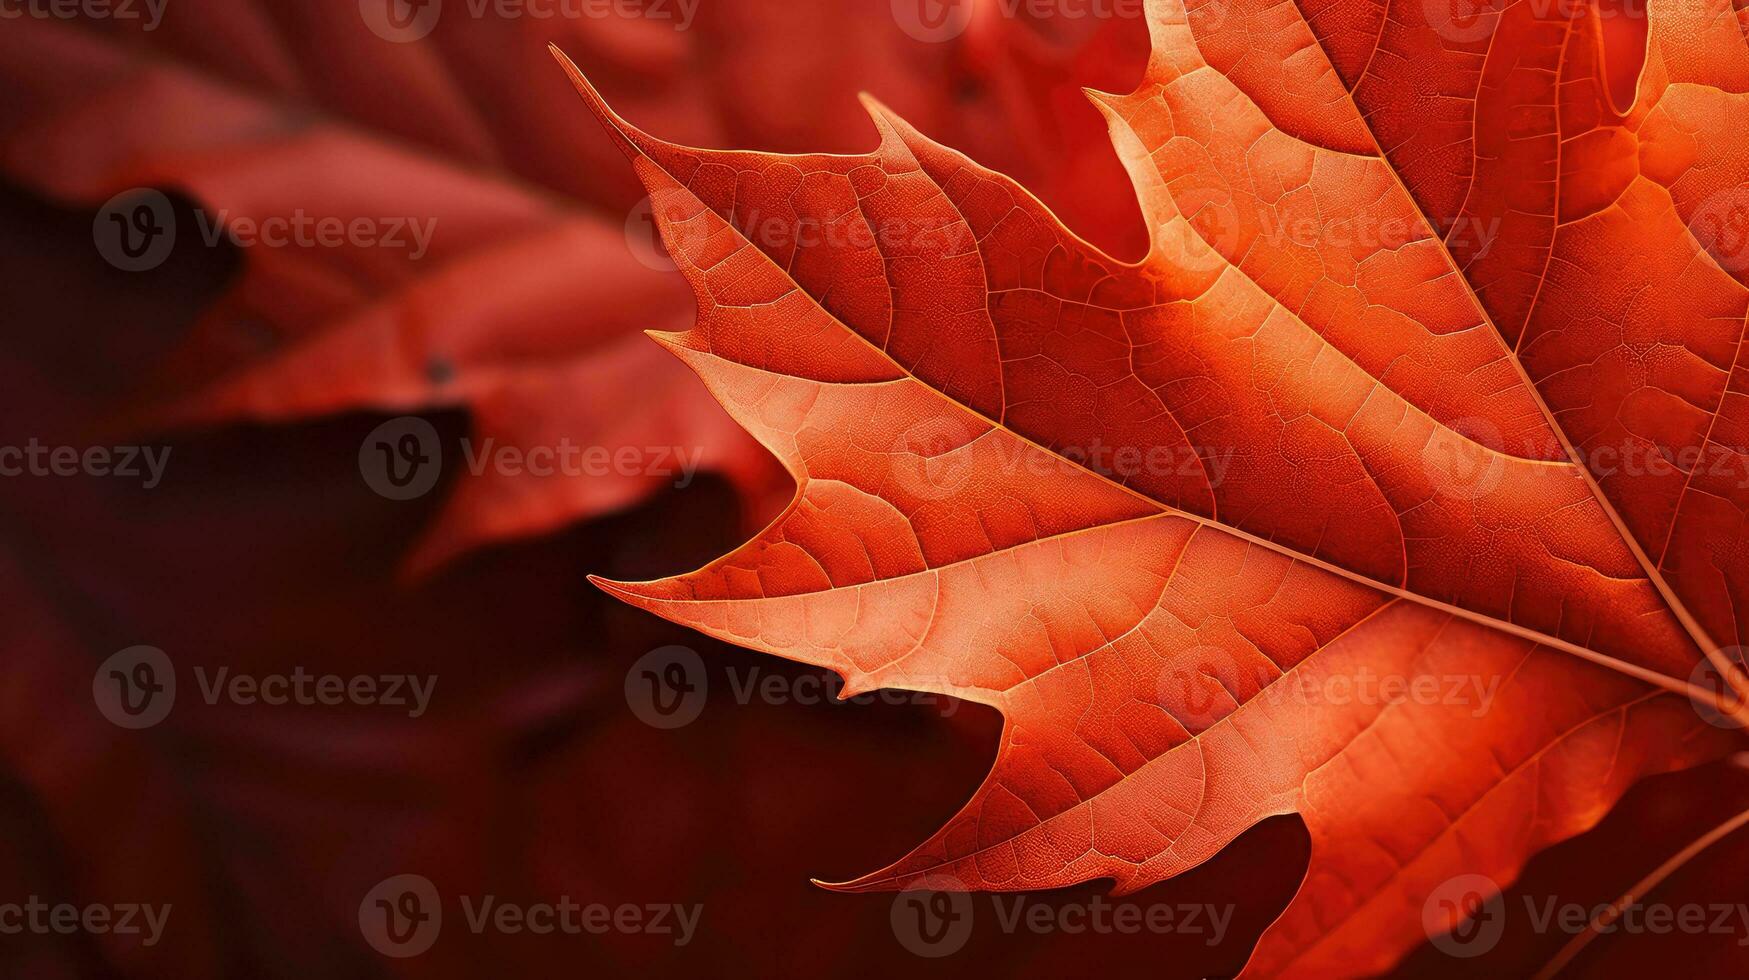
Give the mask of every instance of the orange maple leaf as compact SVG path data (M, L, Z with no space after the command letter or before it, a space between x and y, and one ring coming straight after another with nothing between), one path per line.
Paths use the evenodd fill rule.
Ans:
M654 140L617 117L562 54L560 59L649 188L666 241L701 307L696 329L656 335L797 479L796 499L757 539L699 571L651 583L597 582L624 600L714 636L841 673L848 694L886 686L955 695L999 708L1006 723L994 769L964 809L910 855L837 889L1041 889L1106 877L1127 893L1197 866L1267 815L1299 813L1314 843L1302 889L1252 953L1250 973L1373 973L1457 920L1440 897L1453 880L1508 884L1534 851L1593 826L1633 780L1724 752L1741 715L1704 694L1735 670L1749 563L1749 376L1737 361L1749 299L1727 235L1749 167L1740 125L1749 54L1728 3L1652 3L1647 63L1629 111L1611 103L1595 11L1517 6L1456 27L1430 6L1148 2L1154 54L1142 84L1128 96L1095 93L1153 232L1146 259L1120 263L1070 233L1031 195L868 103L882 142L872 154L796 156L690 149Z

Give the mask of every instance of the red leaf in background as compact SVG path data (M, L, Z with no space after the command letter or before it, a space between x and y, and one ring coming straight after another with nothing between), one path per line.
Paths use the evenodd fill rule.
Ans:
M8 652L9 669L0 681L0 750L4 756L9 816L22 809L33 818L8 827L11 854L1 884L11 902L29 895L121 905L148 904L158 925L148 929L145 914L135 914L141 928L134 936L109 931L83 937L21 928L19 918L10 923L5 963L19 977L95 976L100 963L139 977L216 977L221 956L212 917L215 910L198 862L190 860L198 835L188 799L180 794L169 760L93 710L91 665L81 654L75 632L60 620L14 555L0 550L0 593L7 601L0 639ZM175 929L168 928L170 915L181 916Z
M1441 886L1463 873L1510 883L1533 852L1593 826L1635 778L1711 758L1737 744L1676 695L1736 659L1711 634L1736 639L1749 493L1736 359L1746 304L1706 196L1746 184L1738 92L1749 82L1749 51L1727 10L1653 3L1638 102L1625 117L1610 107L1595 16L1514 8L1469 39L1419 13L1154 2L1149 7L1156 51L1142 86L1129 96L1097 95L1155 233L1148 258L1127 265L1076 238L1027 192L871 106L882 144L872 155L798 156L691 149L652 139L620 120L565 63L651 192L655 215L701 306L697 328L659 336L798 480L792 505L750 544L694 573L649 583L600 583L622 599L724 640L840 672L851 692L886 687L950 694L1000 708L1007 724L993 771L959 816L909 856L840 888L1049 889L1109 877L1126 893L1196 867L1267 815L1298 812L1312 833L1313 861L1298 896L1253 953L1253 972L1317 975L1386 970L1424 934ZM1337 698L1367 676L1478 682L1470 701ZM1418 108L1432 84L1454 122Z
M661 18L473 18L458 4L416 45L378 37L353 0L259 7L216 0L180 0L153 32L139 33L118 19L79 25L40 18L11 19L0 37L0 75L13 95L0 106L0 167L12 178L63 200L92 203L137 186L179 187L202 204L207 221L234 230L278 217L361 219L405 247L249 247L241 277L175 354L139 385L155 422L283 421L359 409L402 412L463 405L472 411L474 445L681 448L744 488L756 513L782 478L673 362L632 334L644 328L684 329L692 314L634 206L636 195L608 145L588 122L552 109L562 82L530 67L530 53L557 39L604 65L603 86L672 131L717 143L829 145L855 136L845 107L858 89L875 89L1063 194L1060 203L1124 244L1139 241L1127 202L1080 192L1090 175L1117 165L1092 135L1093 113L1056 121L1039 110L1040 96L1086 84L1139 49L1140 29L1132 20L1100 20L1094 35L1056 43L1051 24L985 17L942 44L908 37L883 5L845 1L782 7L743 0L705 5L685 31ZM635 501L675 478L652 465L576 479L536 478L489 467L460 486L410 562L423 570L481 544L543 532ZM789 111L748 110L762 85ZM806 43L820 36L863 39L851 52ZM405 217L429 231L426 243L389 223Z

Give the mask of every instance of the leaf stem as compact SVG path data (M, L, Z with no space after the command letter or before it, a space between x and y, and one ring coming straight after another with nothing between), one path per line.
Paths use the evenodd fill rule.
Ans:
M1532 980L1548 980L1558 973L1627 908L1700 853L1723 838L1749 823L1749 810L1745 810L1704 834L1632 886L1619 898L1598 914L1584 931L1574 936L1535 976Z

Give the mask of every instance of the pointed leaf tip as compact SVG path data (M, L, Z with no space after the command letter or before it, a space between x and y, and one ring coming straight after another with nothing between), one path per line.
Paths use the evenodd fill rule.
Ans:
M668 598L660 587L664 580L650 582L626 582L609 579L602 576L590 574L586 576L587 581L599 589L629 604L648 609Z
M648 137L615 112L576 64L555 44L549 43L548 49L620 150L633 160L645 156L642 144Z
M612 580L600 575L588 574L585 579L592 585L603 591L616 596L623 596L628 595L629 591L626 587L627 583Z

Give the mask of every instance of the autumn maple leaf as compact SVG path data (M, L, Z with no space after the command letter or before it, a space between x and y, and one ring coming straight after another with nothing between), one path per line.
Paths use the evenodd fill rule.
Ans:
M693 316L684 290L667 272L636 207L636 187L589 121L510 94L562 83L525 57L555 37L590 53L609 88L672 128L703 138L836 140L842 112L753 113L714 96L728 85L797 89L769 54L804 33L869 37L868 51L854 57L820 51L789 59L823 105L855 93L856 81L897 86L958 133L1011 129L1039 108L1015 91L1021 80L1049 90L1083 67L1078 50L1009 44L1030 28L973 29L952 42L910 48L888 13L855 0L794 11L757 3L713 3L696 24L674 24L682 5L658 5L661 16L543 18L470 14L480 5L453 4L440 20L400 35L373 12L396 5L337 0L260 8L218 0L179 0L144 32L123 19L10 18L0 37L0 74L13 96L0 105L0 171L42 194L91 206L138 187L175 188L196 200L209 227L178 232L215 236L299 216L366 226L391 247L249 247L238 279L165 363L138 367L142 390L124 406L129 423L150 427L284 422L348 411L470 410L472 447L642 447L693 455L757 500L782 486L782 475L674 361L636 335L645 327L684 328ZM568 478L539 478L490 466L456 483L443 511L409 562L426 570L473 547L541 533L633 502L674 480L674 463ZM1070 173L1087 169L1071 148L1078 134L1028 124L1009 157ZM1119 49L1115 24L1086 46L1086 57ZM716 44L725 22L761 41Z
M1749 54L1728 4L1652 3L1647 61L1629 111L1609 102L1594 12L1514 6L1456 27L1420 3L1351 6L1149 1L1154 54L1142 84L1126 97L1095 93L1154 234L1145 260L1119 263L1073 235L1020 186L929 140L871 101L881 146L868 155L794 156L689 149L652 139L613 113L567 60L574 81L633 163L701 309L695 329L657 336L797 478L796 499L757 539L699 571L650 583L597 583L629 602L728 641L840 672L850 693L886 686L950 694L1000 708L1006 725L993 772L946 828L890 866L835 889L1042 889L1107 877L1126 893L1195 867L1269 814L1299 813L1314 849L1301 891L1253 952L1250 973L1376 973L1466 912L1450 881L1511 882L1532 852L1591 827L1637 777L1698 762L1737 744L1703 689L1733 671L1749 562L1748 376L1737 362L1747 301L1719 216L1749 171L1739 103L1749 86ZM1357 694L1367 678L1397 680L1398 696Z

